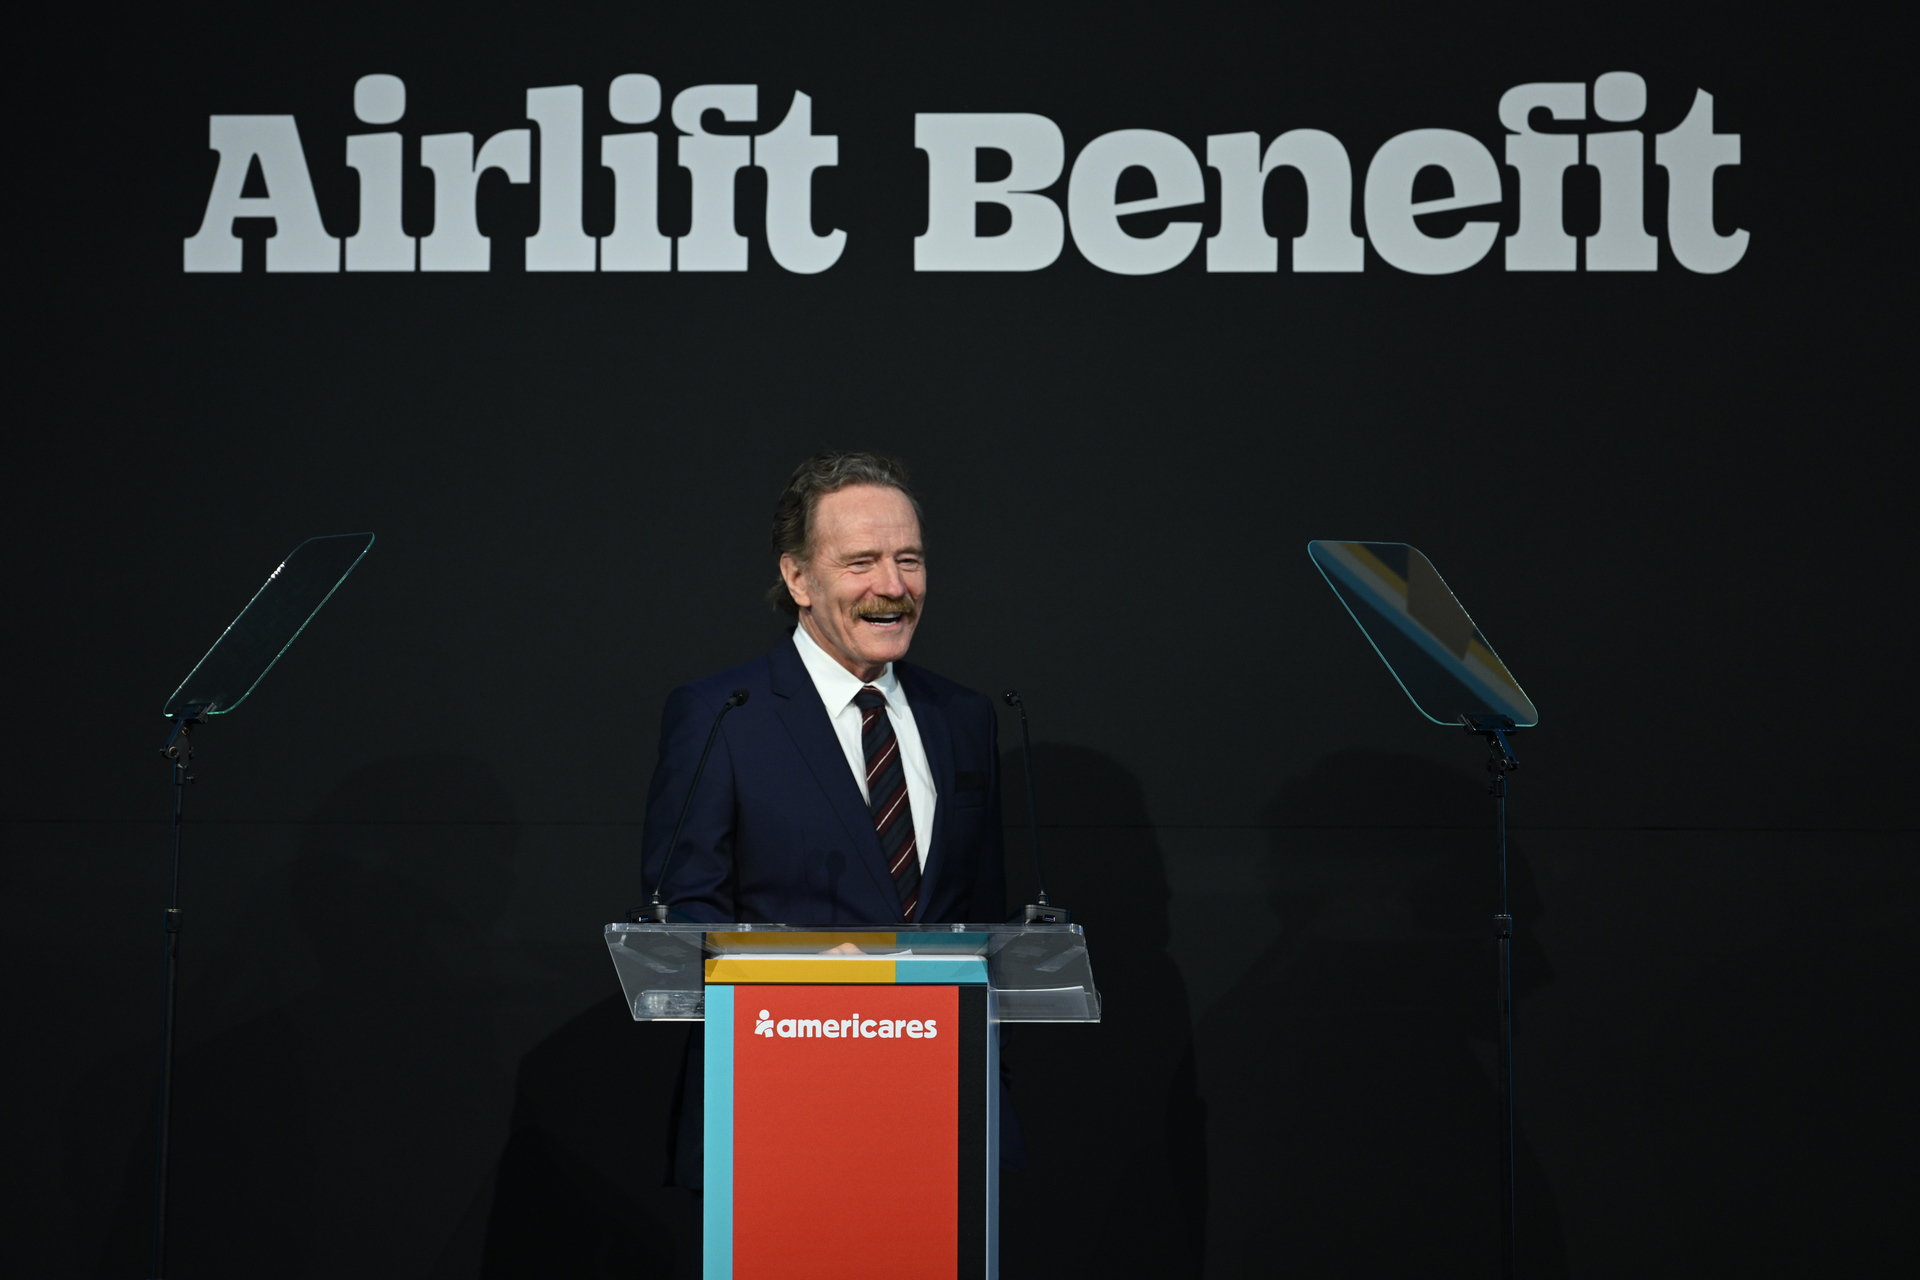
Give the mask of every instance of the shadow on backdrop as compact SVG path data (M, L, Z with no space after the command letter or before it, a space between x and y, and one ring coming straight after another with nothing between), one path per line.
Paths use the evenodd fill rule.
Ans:
M183 948L169 1205L169 1273L249 1280L262 1275L456 1276L472 1274L478 1232L467 1225L485 1190L493 1136L482 1122L506 1090L485 1002L474 994L497 987L500 961L485 945L510 894L516 835L505 790L483 764L455 754L425 754L381 760L343 779L296 832L297 852L273 848L273 828L228 828L220 843L272 868L252 885L257 904L226 898L219 919L205 907L220 891L205 881L221 874L213 840L199 836L199 889ZM146 1273L150 1237L155 1094L150 1091L94 1274L119 1278ZM68 1115L77 1178L85 1141L113 1140L98 1132L90 1088L80 1088ZM262 1010L248 992L291 988L299 993ZM134 1051L157 1072L158 1036ZM124 1061L110 1068L114 1080L129 1078Z
M515 1090L510 1137L500 1158L481 1274L486 1277L693 1277L699 1275L698 1202L692 1192L667 1186L669 1116L687 1043L699 1024L632 1021L609 964L607 978L615 993L572 1019L529 1051L520 1064Z
M1109 757L1085 747L1042 742L1033 748L1033 774L1042 798L1042 837L1049 896L1085 927L1096 981L1104 996L1102 1023L1009 1027L1006 1039L1012 1084L1029 1153L1029 1169L1004 1174L1002 1188L1002 1274L1011 1280L1071 1273L1090 1276L1198 1276L1202 1263L1207 1190L1204 1116L1196 1085L1186 982L1169 954L1168 886L1165 865L1138 780ZM1021 751L1005 755L1009 893L1021 904L1035 892Z
M1500 1255L1500 1146L1504 1136L1495 1071L1497 855L1485 778L1410 756L1355 751L1333 754L1280 792L1270 806L1269 895L1282 934L1206 1016L1198 1032L1214 1176L1209 1208L1210 1273L1224 1277L1262 1273L1280 1261L1297 1274L1320 1276L1480 1276L1498 1274ZM1558 1207L1525 1140L1525 1099L1522 1093L1518 1167L1521 1270L1539 1278L1566 1274ZM1553 979L1528 925L1540 905L1518 841L1511 845L1516 1004ZM1517 1077L1525 1083L1525 1037L1516 1032Z

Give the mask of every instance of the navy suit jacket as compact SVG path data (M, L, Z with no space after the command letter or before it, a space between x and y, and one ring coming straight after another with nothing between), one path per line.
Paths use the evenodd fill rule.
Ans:
M675 690L664 709L658 760L648 795L643 857L646 884L658 884L665 853L714 719L734 689L746 689L750 698L723 718L671 861L663 894L675 920L827 926L900 923L899 900L867 808L823 703L788 634L765 656ZM937 797L934 833L923 870L917 923L994 923L1007 919L995 708L987 698L920 668L895 664L927 757ZM683 1188L702 1186L702 1039L692 1037L671 1124L670 1181ZM1003 1162L1025 1163L1010 1105L1003 1101Z
M643 845L646 884L658 884L669 841L714 719L734 689L747 689L750 699L723 719L667 872L664 896L676 920L827 925L899 923L899 899L866 806L827 713L789 635L757 659L675 690L664 708L658 760L649 793ZM1007 919L996 712L988 698L905 662L895 665L929 763L936 794L935 825L921 883L918 923L997 922Z

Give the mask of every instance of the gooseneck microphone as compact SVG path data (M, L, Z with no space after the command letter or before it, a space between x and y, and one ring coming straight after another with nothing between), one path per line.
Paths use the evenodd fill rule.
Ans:
M666 851L661 872L644 910L631 916L634 923L668 923L668 908L663 896L673 855L676 850L679 836L690 811L692 801L707 764L721 722L730 711L749 701L749 690L736 688L724 702L713 720Z
M1037 802L1032 770L1032 750L1029 725L1023 700L1016 690L1008 689L1002 692L1003 700L1019 712L1022 737L1024 774L1028 801L1035 876L1038 889L1037 902L1026 905L1018 919L1025 923L1062 924L1070 922L1071 914L1067 909L1052 906L1046 891L1037 817Z

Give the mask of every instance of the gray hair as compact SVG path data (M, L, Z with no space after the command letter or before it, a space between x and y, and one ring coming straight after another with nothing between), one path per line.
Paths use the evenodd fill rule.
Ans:
M791 554L800 564L812 559L813 518L821 497L854 485L874 485L895 489L908 499L916 520L924 526L919 501L909 486L907 470L899 460L870 452L823 451L807 459L795 469L776 505L772 529L772 547L777 560ZM795 618L799 611L782 577L766 592L770 604Z

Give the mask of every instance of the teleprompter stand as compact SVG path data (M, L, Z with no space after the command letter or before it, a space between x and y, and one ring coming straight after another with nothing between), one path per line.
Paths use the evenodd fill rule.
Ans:
M157 1115L150 1277L163 1280L166 1260L171 1104L182 915L180 905L181 859L185 787L195 779L191 771L194 734L211 716L228 714L242 703L349 574L374 541L372 533L315 537L302 542L277 567L169 698L163 712L171 725L160 752L168 760L173 797L169 862L169 898L164 917L165 942L162 1047Z
M1513 1069L1512 946L1514 923L1510 908L1506 801L1509 775L1519 766L1511 748L1510 733L1538 722L1536 709L1424 554L1405 543L1314 541L1307 546L1312 559L1420 713L1433 723L1461 728L1486 740L1498 859L1498 910L1494 917L1497 972L1497 1049L1502 1161L1502 1275L1516 1275L1516 1119Z
M1486 766L1490 776L1489 793L1494 800L1498 867L1499 910L1495 917L1498 992L1497 1073L1504 1127L1503 1146L1503 1242L1506 1276L1515 1274L1516 1148L1512 1030L1513 1026L1512 965L1513 918L1510 907L1506 799L1509 774L1519 767L1512 753L1508 735L1517 726L1506 715L1461 715L1462 728L1484 738L1490 751Z
M1098 1022L1101 1006L1079 925L1014 923L807 928L782 925L608 924L604 935L634 1019L705 1022L703 1253L704 1280L894 1277L995 1277L998 1273L998 1024L1009 1022Z

